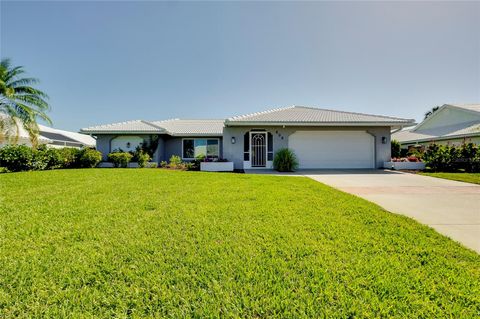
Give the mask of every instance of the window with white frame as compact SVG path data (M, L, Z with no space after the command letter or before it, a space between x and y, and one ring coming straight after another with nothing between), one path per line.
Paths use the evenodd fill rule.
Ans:
M182 157L185 159L193 159L201 155L205 156L208 158L219 158L219 139L211 139L193 138L191 139L183 139L183 148Z

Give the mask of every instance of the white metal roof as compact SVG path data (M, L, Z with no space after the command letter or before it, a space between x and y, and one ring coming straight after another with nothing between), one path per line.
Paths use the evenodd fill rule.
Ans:
M251 124L257 123L274 124L291 124L302 125L306 124L315 125L350 124L359 125L384 124L386 125L391 124L400 125L413 123L414 119L408 119L386 116L349 112L301 106L292 106L290 107L280 108L244 115L232 117L226 120L226 125L234 125L246 123Z

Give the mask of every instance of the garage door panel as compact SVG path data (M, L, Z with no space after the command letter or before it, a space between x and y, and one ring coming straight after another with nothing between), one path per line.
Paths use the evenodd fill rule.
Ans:
M290 135L288 145L295 153L299 161L299 168L374 168L374 137L364 131L299 131Z

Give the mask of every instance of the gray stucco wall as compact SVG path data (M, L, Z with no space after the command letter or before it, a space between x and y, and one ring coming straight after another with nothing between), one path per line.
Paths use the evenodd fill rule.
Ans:
M219 139L219 147L220 157L223 157L222 153L223 149L222 137L210 136L212 137L173 137L166 135L160 135L159 139L158 148L154 154L153 161L159 163L162 161L168 161L172 155L177 155L182 157L182 140L185 138L215 138ZM107 157L109 153L113 151L111 148L111 142L115 137L120 136L125 136L127 135L110 135L104 134L106 135L97 135L96 147L102 154L102 161L108 161ZM132 134L128 134L128 136L139 136L145 139L149 139L150 135Z
M97 135L96 142L96 149L102 153L102 159L103 161L107 161L107 157L111 150L110 149L110 143L112 139L116 137L116 135Z
M288 136L297 131L310 131L314 130L323 131L333 131L344 130L357 131L359 130L366 131L375 137L375 160L377 168L382 168L384 161L390 160L390 127L313 127L288 127L284 128L280 127L225 127L223 137L223 153L224 157L234 162L235 169L243 169L244 143L244 134L253 129L264 129L268 132L272 133L273 137L273 148L274 154L278 149L288 147ZM232 144L230 138L235 137L236 143ZM386 143L382 144L382 137L386 137Z
M111 141L115 138L119 136L130 136L141 137L145 140L150 140L151 135L139 134L127 134L123 135L117 134L104 134L100 135L97 135L96 144L96 149L102 153L102 160L107 162L108 158L107 157L109 153L113 151L111 148ZM159 139L159 145L153 157L153 161L158 162L161 155L161 151L163 148L163 139L161 136Z

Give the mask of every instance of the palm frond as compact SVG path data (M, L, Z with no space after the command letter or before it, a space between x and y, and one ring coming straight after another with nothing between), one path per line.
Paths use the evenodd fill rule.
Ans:
M20 122L31 136L33 143L38 137L38 130L37 119L42 119L51 124L51 120L46 113L50 108L48 102L48 95L33 86L39 82L36 78L26 77L20 77L26 72L22 66L12 67L10 59L2 59L0 62L0 111L16 121Z
M20 87L29 85L38 84L39 82L39 80L35 78L20 78L22 79L14 80L7 85L16 89Z
M49 110L49 106L47 102L40 97L36 95L32 94L27 94L29 95L17 95L11 100L18 101L28 104L32 107L36 108L41 111L47 111Z
M15 94L32 94L37 95L42 98L47 99L49 98L47 94L38 89L33 88L28 86L21 86L13 88L15 90Z

